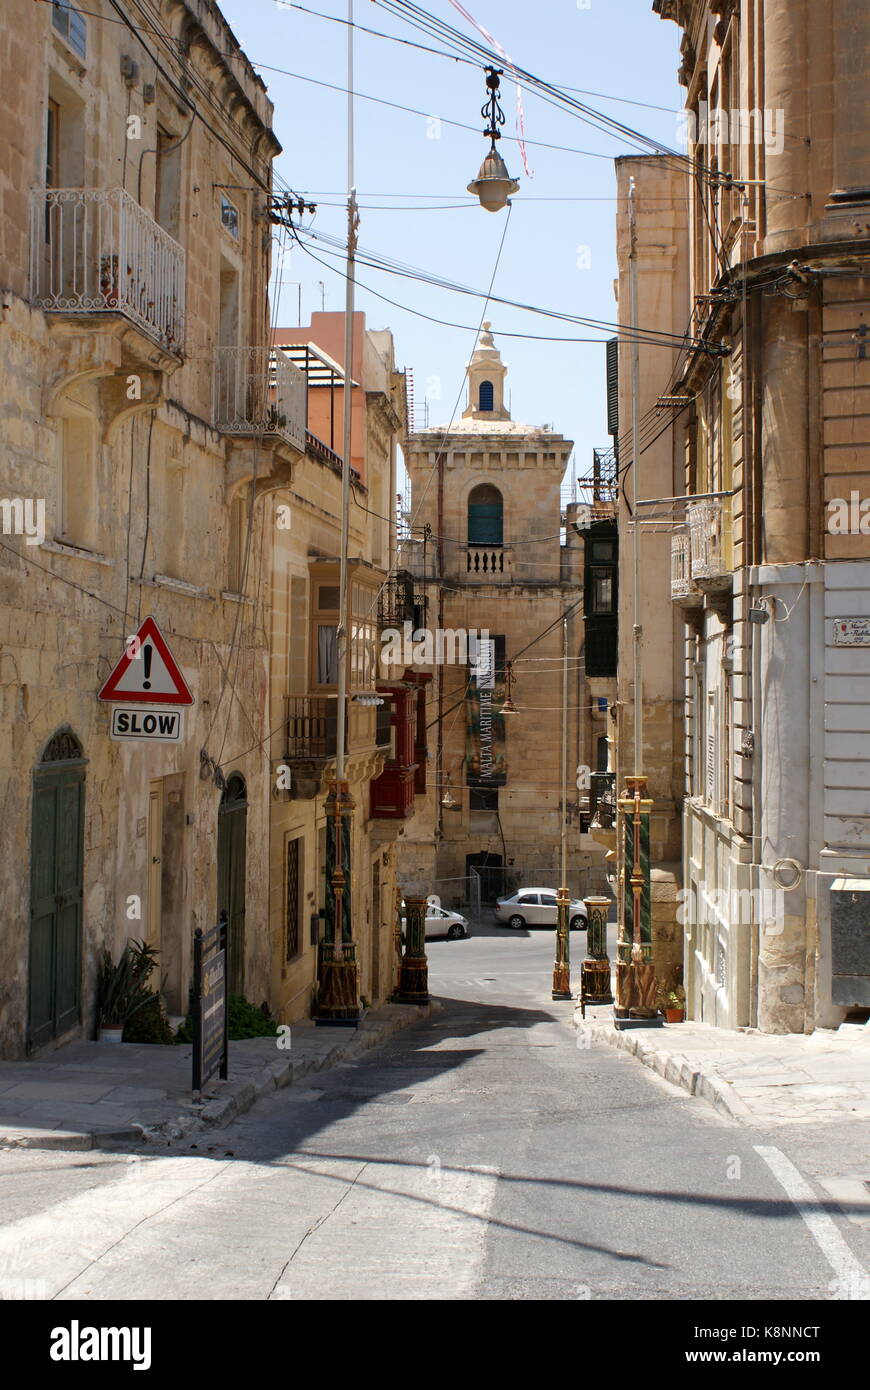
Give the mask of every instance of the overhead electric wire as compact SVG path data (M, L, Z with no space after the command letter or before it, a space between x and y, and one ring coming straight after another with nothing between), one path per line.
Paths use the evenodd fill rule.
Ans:
M491 302L560 321L594 329L604 333L623 336L626 341L636 340L650 346L686 347L686 335L677 335L664 330L641 329L636 332L614 321L607 321L545 308L496 295L490 295ZM484 298L484 292L403 264L383 255L360 248L358 258L367 268L428 284L455 293L474 298ZM293 228L295 236L306 236L315 241L326 254L335 257L339 254L327 248L340 246L340 239L327 233L316 232L311 228ZM693 345L703 350L709 346L698 338Z

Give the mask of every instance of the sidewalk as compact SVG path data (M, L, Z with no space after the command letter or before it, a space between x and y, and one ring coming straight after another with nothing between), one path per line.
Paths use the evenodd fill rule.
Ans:
M603 1041L631 1053L670 1082L710 1101L717 1109L739 1121L766 1127L797 1123L819 1123L870 1118L870 1026L850 1024L835 1030L818 1030L810 1035L773 1035L750 1031L730 1031L691 1021L654 1028L615 1030L611 1007L588 1007L585 1023L578 1008L573 1016L580 1046Z
M204 1087L202 1103L192 1103L192 1047L77 1042L33 1061L0 1062L0 1148L87 1150L108 1142L126 1144L170 1138L225 1124L270 1091L298 1081L303 1076L355 1058L402 1029L441 1009L434 1001L426 1006L385 1005L368 1013L358 1029L319 1027L307 1019L291 1025L290 1048L280 1050L275 1039L257 1038L229 1043L229 1077L225 1082L214 1078Z

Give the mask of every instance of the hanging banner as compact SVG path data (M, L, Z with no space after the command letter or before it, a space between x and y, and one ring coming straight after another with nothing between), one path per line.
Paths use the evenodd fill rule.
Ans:
M500 711L506 695L504 672L492 670L492 662L470 668L466 701L466 784L470 787L498 787L506 784L507 772L504 721Z

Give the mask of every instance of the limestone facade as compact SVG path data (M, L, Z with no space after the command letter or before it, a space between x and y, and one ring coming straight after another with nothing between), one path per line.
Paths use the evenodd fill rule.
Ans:
M290 1020L311 1005L318 801L293 820L296 790L279 790L274 766L285 755L288 692L307 693L311 562L337 555L340 458L306 428L309 395L305 373L271 349L267 291L271 241L272 160L278 151L266 92L212 0L165 0L151 9L173 43L159 43L122 4L128 23L106 23L61 7L10 0L0 38L4 138L0 152L0 371L5 387L0 414L0 648L4 843L0 884L0 1054L13 1057L93 1033L96 961L104 945L116 959L128 937L144 938L159 948L162 991L171 1016L187 1012L193 930L212 927L224 907L230 916L230 989ZM360 324L356 507L351 540L372 593L389 564L394 529L362 508L389 516L395 444L403 429L389 334L367 334ZM179 743L123 742L110 738L111 705L96 696L142 620L155 618L193 694ZM285 836L304 824L298 956L287 959ZM365 867L356 920L367 921L375 853L367 848L367 782L360 771L357 860ZM373 708L351 716L365 773L378 770ZM390 984L387 963L377 969L366 937L363 991L382 998ZM382 904L372 918L392 921L389 843L378 848ZM42 507L45 529L24 526Z
M426 630L487 635L495 642L495 687L491 703L492 762L485 751L489 729L485 712L477 727L477 682L472 677L473 659L432 663L426 719L432 733L433 775L424 810L400 839L400 864L424 878L447 906L464 901L470 867L482 868L484 896L504 893L524 884L559 885L560 846L562 677L565 656L568 660L568 886L589 891L591 867L603 864L603 850L588 834L579 812L590 791L580 768L595 768L598 740L607 736L608 718L593 699L583 669L584 531L566 523L560 504L560 487L573 444L547 427L531 427L514 421L505 405L506 368L486 324L467 371L468 403L460 419L448 426L413 433L403 448L412 489L407 535L400 543L399 566L412 571L426 599ZM500 714L509 676L516 714ZM567 613L567 649L563 649L563 614Z
M698 163L673 200L688 209L688 247L669 283L689 272L683 315L693 342L662 389L687 396L686 408L674 413L675 495L690 493L702 499L674 511L672 594L684 631L685 761L685 976L692 1017L727 1026L756 1026L768 1032L809 1032L870 1006L870 813L867 742L870 647L866 624L870 555L870 442L867 433L870 364L864 344L870 312L870 150L866 141L868 100L864 70L870 45L870 16L859 0L821 9L805 0L753 3L656 0L653 9L680 25L690 154Z

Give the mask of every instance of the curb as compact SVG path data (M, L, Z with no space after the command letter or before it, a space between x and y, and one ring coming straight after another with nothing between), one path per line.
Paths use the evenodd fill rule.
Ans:
M604 1023L582 1020L579 1010L574 1013L572 1021L574 1029L588 1031L596 1041L602 1041L629 1053L670 1083L680 1087L690 1095L705 1099L721 1113L739 1122L753 1119L753 1112L739 1096L731 1085L713 1072L705 1071L703 1065L692 1061L679 1052L666 1050L652 1045L643 1031L618 1030Z
M197 1114L185 1113L154 1126L132 1123L125 1128L33 1132L24 1128L0 1133L0 1150L22 1150L87 1151L106 1143L127 1145L181 1138L193 1133L225 1125L252 1108L258 1100L275 1090L293 1084L312 1072L327 1070L341 1062L356 1058L417 1021L443 1011L443 1005L431 998L429 1004L416 1006L384 1004L381 1009L397 1010L384 1018L367 1018L356 1030L342 1030L344 1038L325 1054L304 1059L280 1059L269 1063L244 1079L223 1081L221 1094L202 1105Z

